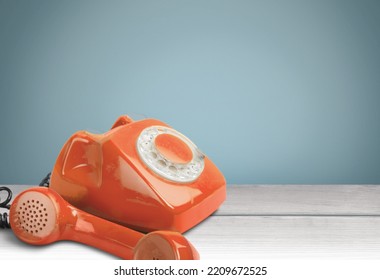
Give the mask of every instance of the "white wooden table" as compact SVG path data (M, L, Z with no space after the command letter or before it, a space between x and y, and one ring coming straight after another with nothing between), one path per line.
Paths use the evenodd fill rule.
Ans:
M348 259L380 259L380 185L229 185L227 189L227 199L220 209L202 223L185 233L186 237L194 244L203 259L275 259L294 258L311 259L315 258ZM62 241L46 246L33 246L22 243L14 236L11 230L0 229L0 260L25 259L81 259L85 260L102 259L116 259L114 256L84 245L67 241ZM13 191L15 196L22 190L30 186L9 186Z

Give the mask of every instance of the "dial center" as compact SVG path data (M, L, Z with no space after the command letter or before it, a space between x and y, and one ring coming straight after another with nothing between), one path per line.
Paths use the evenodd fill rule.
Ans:
M154 139L156 148L159 152L163 156L167 159L175 163L183 164L188 163L193 159L193 155L191 150L186 143L179 138L170 134L164 133L159 135Z

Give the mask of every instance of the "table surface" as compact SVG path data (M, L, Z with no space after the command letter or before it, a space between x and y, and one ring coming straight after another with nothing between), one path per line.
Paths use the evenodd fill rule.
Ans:
M227 199L223 204L214 214L198 225L184 234L200 253L201 259L282 259L286 258L319 259L380 259L380 185L227 185ZM109 254L88 246L68 241L61 241L45 246L33 246L23 243L16 238L11 230L0 229L0 260L25 259L80 259L84 260L105 259L118 259ZM31 186L11 186L14 196L21 191Z

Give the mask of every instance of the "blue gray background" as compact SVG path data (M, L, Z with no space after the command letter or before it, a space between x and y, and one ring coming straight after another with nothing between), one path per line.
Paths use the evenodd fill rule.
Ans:
M229 183L298 184L380 184L380 1L301 0L233 1L214 0L202 1L34 1L0 0L0 184L37 184L52 167L63 144L73 132L83 129L98 133L107 131L119 115L126 114L156 118L166 122L192 139L221 169Z

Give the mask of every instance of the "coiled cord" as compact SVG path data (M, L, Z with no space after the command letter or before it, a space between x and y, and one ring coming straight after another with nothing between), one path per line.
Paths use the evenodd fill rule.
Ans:
M7 196L5 200L1 202L0 200L0 208L4 208L8 210L10 209L10 202L12 198L12 191L8 188L4 186L3 186L1 187L0 188L0 192L4 191L7 192ZM8 217L8 213L3 213L1 214L0 215L0 228L10 228L10 225Z
M49 172L43 179L40 183L39 186L49 187L50 183L51 172Z

